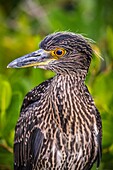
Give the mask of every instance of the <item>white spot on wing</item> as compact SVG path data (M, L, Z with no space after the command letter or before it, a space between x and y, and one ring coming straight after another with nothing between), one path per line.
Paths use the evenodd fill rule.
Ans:
M62 154L58 149L57 154L57 160L59 166L61 163L62 158Z
M78 153L78 157L77 160L79 160L83 153L82 150L82 149L81 147Z
M53 154L54 156L55 152L56 147L54 143L52 149Z
M94 124L94 130L97 137L98 134L98 130L96 124Z
M56 151L56 159L58 160L56 160L58 164L58 166L60 166L62 158L62 154L61 151L57 150L56 146L57 145L53 144L52 150L51 150L54 156Z

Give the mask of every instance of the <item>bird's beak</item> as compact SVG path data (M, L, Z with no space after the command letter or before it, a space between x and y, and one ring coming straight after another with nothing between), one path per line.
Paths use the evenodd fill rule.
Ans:
M29 54L28 54L16 59L10 63L8 64L7 68L21 68L35 66L35 67L47 65L48 63L54 60L55 60L51 55L49 51L46 51L42 49L40 49L38 50L33 52Z

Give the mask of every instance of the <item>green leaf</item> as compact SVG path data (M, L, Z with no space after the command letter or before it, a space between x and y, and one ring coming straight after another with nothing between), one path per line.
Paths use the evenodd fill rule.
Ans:
M6 110L9 106L11 101L12 93L11 87L9 82L5 80L1 80L0 89L0 97L1 95L0 100L0 128L1 130L0 135L3 135L1 134L2 132L2 131L4 128L6 121L6 116L7 118L6 114Z
M113 126L112 121L109 120L111 119L104 119L102 123L103 127L103 148L107 147L108 148L111 144L112 146L113 140L113 132L112 134L113 129L112 131Z
M4 111L8 108L11 101L12 94L12 90L9 82L5 80L1 80L0 89L0 97L1 95L0 102L0 107L1 111Z
M18 92L15 92L13 93L11 103L9 109L7 111L7 117L3 132L3 136L10 145L12 145L12 144L14 137L14 131L16 123L20 113L20 108L22 101L22 94L19 90ZM9 136L9 138L6 137ZM10 125L9 127L7 126Z

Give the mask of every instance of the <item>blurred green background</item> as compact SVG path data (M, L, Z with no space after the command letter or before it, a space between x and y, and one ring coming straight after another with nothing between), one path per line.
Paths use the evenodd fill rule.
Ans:
M14 59L25 54L38 49L38 45L41 39L46 35L53 32L66 30L71 31L82 34L92 39L96 42L93 48L104 58L104 61L94 56L92 62L86 82L98 108L101 114L103 125L103 155L101 165L99 170L113 170L113 0L66 0L19 0L7 0L9 1L0 0L0 170L13 170L13 147L14 129L19 115L19 111L24 97L27 92L34 87L46 79L54 75L54 74L49 71L45 71L40 69L29 68L23 69L7 69L7 64ZM96 165L92 169L96 169Z

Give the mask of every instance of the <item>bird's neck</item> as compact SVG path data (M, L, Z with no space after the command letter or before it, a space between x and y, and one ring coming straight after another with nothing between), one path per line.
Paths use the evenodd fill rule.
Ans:
M84 90L85 84L84 86L84 81L85 77L84 76L77 73L75 74L60 74L56 75L53 79L53 81L51 85L50 91L51 95L52 96L56 98L62 98L62 100L64 95L65 99L68 98L66 97L69 93L70 97L73 92L74 94L77 93L77 94L82 92Z
M86 77L87 72L84 72L84 75L83 72L75 72L73 73L72 71L71 73L65 74L58 74L55 76L53 81L55 82L53 84L56 86L64 86L62 85L66 84L70 87L75 87L80 85L81 87L82 83L84 86L84 82Z
M49 86L50 90L48 92L48 96L46 100L45 98L46 102L48 100L50 106L53 106L48 108L49 109L48 113L51 113L52 119L59 124L62 124L60 125L66 127L68 123L67 122L69 118L69 120L72 119L73 121L73 118L75 115L76 114L74 108L77 102L80 102L81 99L83 99L84 91L85 87L83 79L80 79L79 75L75 74L59 74L61 75L57 75L54 77L50 87Z

